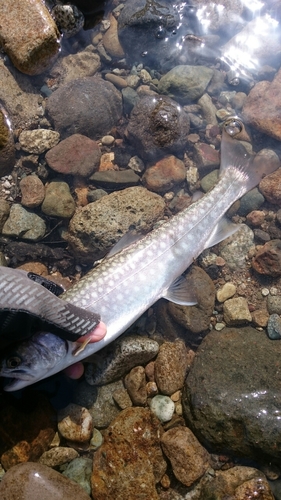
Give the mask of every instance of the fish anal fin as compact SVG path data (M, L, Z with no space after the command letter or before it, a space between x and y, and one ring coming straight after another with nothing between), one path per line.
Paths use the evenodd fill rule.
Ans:
M209 238L206 243L205 242L204 249L205 249L209 248L217 244L232 235L237 231L240 229L241 225L232 223L226 216L223 216L214 228Z
M190 288L190 286L187 281L185 277L179 276L170 286L166 292L164 298L170 301L179 305L185 305L189 306L197 304L197 300L194 293Z
M129 231L129 232L122 236L120 239L112 248L108 253L105 258L109 258L118 253L132 244L138 241L144 237L144 235L139 233L136 233L132 231Z

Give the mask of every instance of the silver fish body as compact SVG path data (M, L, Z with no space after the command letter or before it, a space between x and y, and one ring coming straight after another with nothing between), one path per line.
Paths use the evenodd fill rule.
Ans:
M13 368L7 365L12 358L8 357L3 360L0 375L14 378L4 388L9 391L19 389L56 373L77 361L87 358L114 340L122 333L153 304L159 299L163 297L178 303L185 304L195 303L184 282L180 277L198 255L206 248L222 240L234 231L233 226L227 229L222 217L231 205L245 193L259 183L264 173L270 173L263 162L255 162L241 151L241 144L230 136L234 127L228 129L226 124L223 131L221 158L221 178L215 187L202 198L141 239L104 260L61 297L72 304L100 314L102 320L107 326L107 334L103 340L90 344L75 357L74 352L79 344L66 341L59 355L53 350L50 336L49 365L40 362L40 357L29 364L28 350L36 351L36 339L32 338L19 347L13 356L18 355L22 360L21 365Z

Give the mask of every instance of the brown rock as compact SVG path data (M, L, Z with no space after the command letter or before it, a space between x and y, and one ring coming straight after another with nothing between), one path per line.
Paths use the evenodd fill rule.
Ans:
M20 187L22 195L21 204L26 207L31 208L37 207L43 202L45 195L45 190L44 185L40 179L35 175L30 175L21 179L20 183Z
M187 354L185 345L183 341L179 340L175 342L166 342L160 346L159 352L155 361L155 379L160 392L166 395L171 395L183 386L187 368Z
M143 177L143 183L148 190L154 191L159 193L168 191L181 184L185 181L186 175L186 170L183 162L174 156L172 155L164 158L160 160L151 167L147 169Z
M82 443L84 443L90 440L92 436L93 424L92 417L88 410L85 408L75 404L70 404L58 412L58 429L64 438L71 441Z
M1 105L0 107L0 176L3 176L9 174L14 166L15 162L15 149L13 135L9 125L8 118L8 114Z
M259 188L264 197L271 203L281 206L281 169L279 169L262 179L259 185Z
M117 27L118 23L114 16L111 13L109 16L110 26L108 30L104 33L103 38L103 43L104 47L109 54L113 57L120 58L124 57L124 52L122 47L121 46L119 41Z
M194 157L198 168L201 169L212 167L218 167L220 163L219 153L220 152L209 145L204 143L199 143L194 145Z
M62 447L58 446L47 451L42 454L38 462L49 467L54 467L62 465L69 462L73 460L79 456L78 452L74 449L69 447Z
M0 42L5 51L9 56L17 69L22 72L31 75L41 74L53 61L58 54L60 49L59 39L60 35L57 27L48 10L41 0L23 0L19 8L18 0L11 0L7 2L2 1L0 5L1 28L0 29Z
M209 466L209 454L201 445L192 432L186 427L175 427L164 433L161 439L161 444L164 452L171 462L173 472L178 480L186 486L190 486L204 475Z
M133 402L136 406L145 406L147 399L146 384L145 369L141 366L137 366L131 370L129 374L125 378L125 386L127 389L130 397Z
M28 463L17 465L7 472L1 482L0 487L0 496L1 500L14 500L18 499L25 500L65 500L63 499L72 500L90 500L90 498L83 488L75 482L68 479L61 474L44 465L37 463L28 462Z
M280 108L281 90L281 70L279 70L272 82L265 81L258 82L250 92L246 100L242 111L244 120L262 132L278 140L281 140L281 112Z
M48 151L46 155L46 160L49 166L56 171L65 174L80 175L86 177L90 175L98 169L101 156L100 148L96 142L81 134L73 134Z
M252 266L259 274L271 276L276 277L281 276L281 240L277 239L268 242L260 248L255 256L252 261Z
M1 438L0 445L1 463L6 470L20 462L35 461L47 450L55 434L55 424L54 413L48 401L37 393L35 398L33 393L32 401L28 396L16 402L15 400L11 403L5 396L1 395L0 424L0 434Z
M122 411L105 432L104 442L95 454L93 463L92 486L92 493L94 500L130 500L134 498L154 500L159 498L154 484L160 481L166 470L166 464L160 448L160 438L163 431L158 419L147 409L134 407Z

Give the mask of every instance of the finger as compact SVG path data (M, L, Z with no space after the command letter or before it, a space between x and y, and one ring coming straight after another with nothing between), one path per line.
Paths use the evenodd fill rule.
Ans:
M83 375L84 371L84 366L82 362L78 362L68 367L64 370L64 372L69 378L74 379L78 379Z
M90 339L89 343L96 342L97 342L103 339L106 333L106 325L102 322L100 322L95 329L91 332L78 339L77 342L83 343L89 339Z

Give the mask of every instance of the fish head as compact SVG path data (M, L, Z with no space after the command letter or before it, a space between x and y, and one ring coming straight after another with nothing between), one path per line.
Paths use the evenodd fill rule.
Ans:
M29 339L19 344L8 350L0 362L0 377L5 377L4 386L4 390L9 392L21 389L51 375L53 367L57 366L62 359L66 356L68 350L67 343L59 337L48 332L40 332L35 334Z

